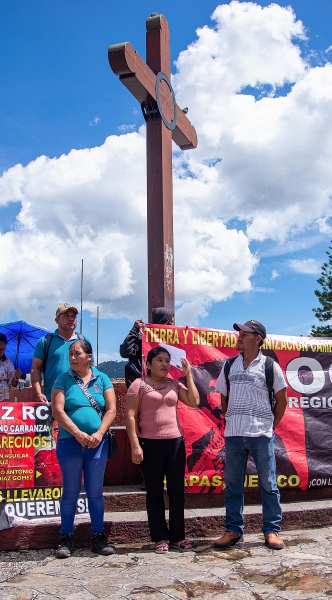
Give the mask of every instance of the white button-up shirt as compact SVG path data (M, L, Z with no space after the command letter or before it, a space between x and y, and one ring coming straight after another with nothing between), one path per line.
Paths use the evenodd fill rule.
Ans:
M240 353L231 366L229 374L229 382L230 386L225 431L225 437L235 436L252 437L266 436L271 438L273 431L273 424L274 416L271 409L268 390L265 377L265 362L266 358L260 351L256 359L255 358L245 370L243 366L243 357ZM274 394L287 386L280 366L274 360L274 381L273 386ZM225 396L227 395L227 387L223 368L215 385L216 390Z

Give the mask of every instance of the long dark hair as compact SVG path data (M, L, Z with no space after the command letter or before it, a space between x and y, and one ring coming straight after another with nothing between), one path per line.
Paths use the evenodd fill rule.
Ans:
M157 346L153 348L148 352L146 362L151 364L152 360L157 356L162 353L166 353L171 359L171 356L168 350L165 348L161 346ZM150 369L147 368L147 372L149 376L150 374Z
M8 342L6 335L2 333L0 333L0 342L4 342L5 344L6 346ZM8 358L6 357L4 353L0 360L3 362Z

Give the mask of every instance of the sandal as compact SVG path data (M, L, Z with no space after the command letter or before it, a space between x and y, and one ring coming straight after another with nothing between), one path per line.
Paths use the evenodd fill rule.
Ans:
M191 541L187 540L184 540L178 543L170 543L169 547L180 552L185 552L190 551L193 549L193 545Z
M167 553L169 549L169 545L167 541L159 541L161 542L157 542L154 547L154 552L158 554L163 554Z

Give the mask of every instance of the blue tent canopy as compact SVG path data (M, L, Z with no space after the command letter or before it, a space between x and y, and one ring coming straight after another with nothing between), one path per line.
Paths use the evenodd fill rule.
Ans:
M49 331L45 329L35 326L24 321L17 321L0 325L0 333L6 335L8 342L5 353L7 357L11 359L14 365L15 369L20 369L23 374L28 374L30 371L35 347L38 341L42 336L46 335Z

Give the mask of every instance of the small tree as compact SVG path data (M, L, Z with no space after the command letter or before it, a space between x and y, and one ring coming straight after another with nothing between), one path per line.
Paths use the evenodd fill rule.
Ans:
M318 321L323 322L332 320L332 253L327 250L328 262L324 263L322 267L322 275L316 282L321 286L321 290L315 290L315 294L318 298L321 308L312 309ZM332 325L327 325L323 326L313 326L310 335L316 337L332 337ZM332 251L332 246L328 249Z

